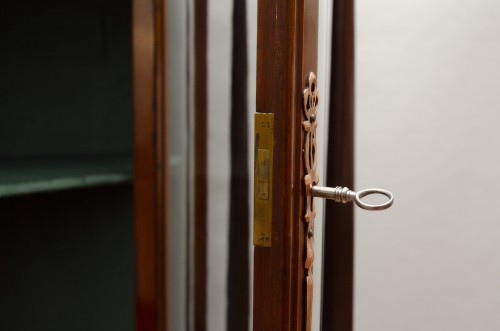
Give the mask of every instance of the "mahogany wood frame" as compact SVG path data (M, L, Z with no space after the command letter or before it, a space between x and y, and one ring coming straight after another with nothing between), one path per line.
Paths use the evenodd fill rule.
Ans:
M167 130L168 117L167 104L167 64L165 0L133 0L132 12L133 22L133 97L134 119L134 197L136 264L136 330L145 331L168 330L168 174L168 153Z
M254 285L253 330L305 330L305 234L304 210L305 190L303 182L304 175L302 122L303 118L302 101L305 85L309 72L317 70L318 0L259 0L258 5L256 111L266 113L274 113L274 136L275 142L273 168L272 247L254 247Z
M333 187L340 185L354 188L354 0L335 0L333 12L332 51L329 120L329 137L327 163L327 186ZM325 212L325 216L323 266L323 282L322 331L349 331L353 329L353 290L354 230L354 204L339 204L327 199Z
M196 0L194 3L194 36L195 44L194 63L195 67L194 78L194 147L195 151L194 156L194 270L194 330L206 331L206 318L207 242L207 29L207 0Z
M248 129L247 120L248 116L247 97L247 57L246 0L233 0L232 33L231 95L230 140L230 188L229 211L229 241L227 284L227 314L226 331L238 331L247 329L249 320L249 254L248 250L249 230L249 204L248 199L249 195L248 152Z

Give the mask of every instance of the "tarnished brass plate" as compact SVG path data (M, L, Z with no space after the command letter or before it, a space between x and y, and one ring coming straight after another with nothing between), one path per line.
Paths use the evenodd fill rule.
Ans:
M272 215L272 204L273 200L272 189L272 179L274 140L274 114L270 113L255 113L255 142L254 165L254 246L271 247Z

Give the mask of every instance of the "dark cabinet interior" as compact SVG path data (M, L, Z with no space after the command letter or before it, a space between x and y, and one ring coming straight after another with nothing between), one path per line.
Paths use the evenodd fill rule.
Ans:
M105 0L85 1L12 1L3 6L0 16L3 38L0 65L0 216L2 227L0 234L0 281L2 288L0 330L134 330L134 254L132 180L133 174L132 154L133 142L131 46L131 5L129 1Z

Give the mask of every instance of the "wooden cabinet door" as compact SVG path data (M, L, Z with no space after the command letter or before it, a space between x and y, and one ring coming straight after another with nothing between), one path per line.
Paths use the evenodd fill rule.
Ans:
M311 184L317 184L313 167L305 161L313 153L320 154L323 149L311 144L310 129L314 120L310 116L311 103L306 99L315 95L312 74L321 75L326 73L317 73L318 43L318 0L274 1L260 0L258 6L257 76L257 113L272 113L273 127L272 179L270 184L271 210L268 219L269 243L260 242L254 238L254 295L253 318L254 330L310 330L312 285L311 270L312 260L311 244L314 239L314 208L312 200L307 198L307 191ZM331 54L329 104L321 104L321 111L328 112L328 122L318 124L328 127L328 142L327 155L319 155L317 159L327 159L327 174L320 174L327 186L345 185L353 188L354 181L354 0L334 0L333 5L332 44ZM353 330L353 204L341 205L329 200L326 204L325 212L321 314L321 330ZM259 214L263 204L259 202L259 184L256 178L255 197L255 237L261 234L262 220ZM259 148L256 136L256 176L259 175ZM260 124L256 116L256 133Z

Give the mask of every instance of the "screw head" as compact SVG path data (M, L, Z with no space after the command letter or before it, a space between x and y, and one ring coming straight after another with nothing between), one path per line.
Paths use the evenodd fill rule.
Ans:
M308 238L312 238L313 236L313 230L314 229L310 228L308 230Z

